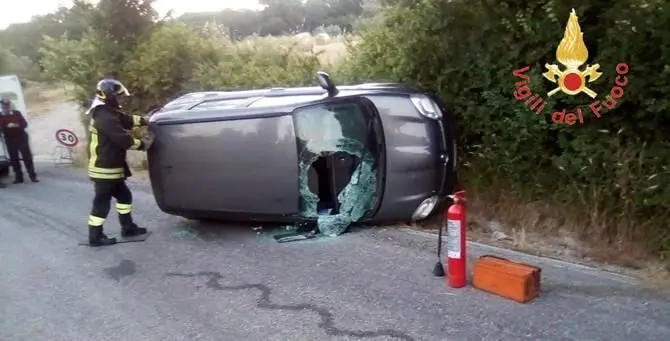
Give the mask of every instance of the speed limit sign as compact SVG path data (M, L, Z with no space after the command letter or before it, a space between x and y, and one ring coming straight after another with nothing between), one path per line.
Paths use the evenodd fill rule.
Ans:
M67 147L73 147L77 145L78 143L78 139L76 135L71 131L67 129L60 129L58 130L57 130L55 135L58 142L63 145Z

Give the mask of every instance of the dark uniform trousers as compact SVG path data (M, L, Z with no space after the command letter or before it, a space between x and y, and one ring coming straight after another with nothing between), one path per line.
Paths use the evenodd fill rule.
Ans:
M35 178L36 176L33 162L33 158L28 139L21 136L17 138L10 138L6 139L7 149L11 163L12 168L16 178L19 180L23 180L23 174L20 162L20 159L23 159L23 162L30 178Z
M108 215L111 208L111 202L112 198L116 199L116 210L118 214L120 225L124 228L131 228L133 224L131 215L132 205L132 194L124 180L96 180L94 183L94 195L93 204L88 221L88 225L92 227L102 227Z

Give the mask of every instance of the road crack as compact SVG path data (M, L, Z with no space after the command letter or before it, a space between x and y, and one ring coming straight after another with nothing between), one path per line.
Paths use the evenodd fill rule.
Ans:
M415 339L403 332L389 329L385 329L374 331L361 331L341 329L335 326L335 319L332 313L328 309L307 303L286 305L272 303L270 298L272 293L272 289L266 285L258 283L244 284L232 286L225 286L221 283L223 276L217 272L201 272L197 273L169 273L165 276L172 277L184 277L189 278L200 277L204 277L208 279L205 285L211 289L219 291L236 291L254 289L258 290L261 294L257 301L257 307L261 309L291 311L301 311L308 310L317 313L322 321L317 326L330 336L345 336L357 338L392 337L399 340L410 341L415 341Z

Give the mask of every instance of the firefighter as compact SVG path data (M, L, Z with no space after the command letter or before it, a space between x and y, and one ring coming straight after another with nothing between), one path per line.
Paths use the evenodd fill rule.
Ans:
M35 183L39 182L36 175L33 162L33 157L29 143L29 136L25 130L27 126L27 122L20 111L12 109L11 100L4 98L0 100L1 110L1 117L0 124L5 140L7 149L10 159L11 164L15 177L14 184L23 183L24 179L20 159L22 159L31 181Z
M119 98L130 95L124 84L115 79L108 78L102 80L97 83L95 98L91 107L87 113L90 117L88 151L89 155L88 172L90 178L94 184L94 197L91 211L88 219L89 237L89 245L94 246L99 246L116 244L116 239L108 237L103 233L103 225L111 207L111 199L116 198L116 207L123 237L138 236L147 233L147 229L138 227L133 220L131 215L132 195L124 180L132 175L126 160L126 151L130 149L147 151L152 143L151 135L140 139L134 138L130 130L135 127L147 125L146 119L140 116L123 113L119 103Z

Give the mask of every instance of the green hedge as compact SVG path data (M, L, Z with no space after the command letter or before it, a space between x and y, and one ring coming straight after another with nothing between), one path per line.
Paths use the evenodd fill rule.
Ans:
M381 79L409 82L435 89L447 100L458 123L463 158L471 167L461 172L470 188L487 191L494 187L507 196L498 200L540 200L552 204L557 218L572 222L584 236L614 244L643 238L652 253L667 257L670 250L670 49L670 4L666 1L559 1L422 0L402 2L387 13L383 26L374 28L363 35L364 42L353 47L347 72L359 79ZM530 88L547 99L546 92L557 86L542 78L545 63L556 64L556 50L562 38L572 5L576 11L589 52L589 64L599 63L603 75L588 86L598 93L600 102L615 84L615 65L624 62L630 66L625 93L616 107L598 119L585 110L584 124L558 125L551 121L552 108L588 107L592 100L585 95L571 96L560 94L548 98L544 115L537 115L530 109L514 99L515 83L521 80L513 75L513 70L529 66Z

